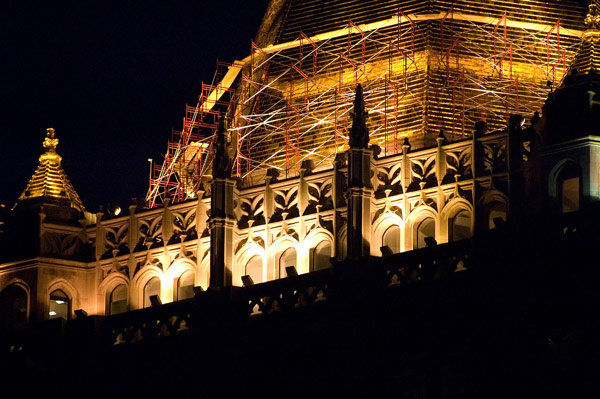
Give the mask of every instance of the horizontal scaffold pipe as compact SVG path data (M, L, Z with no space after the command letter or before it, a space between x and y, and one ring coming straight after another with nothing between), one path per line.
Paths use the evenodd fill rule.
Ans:
M358 29L352 25L337 30L324 33L313 36L310 39L316 42L327 40L348 35L350 33L358 33L370 31L397 25L399 21L399 16L394 16L388 19L363 25L358 25ZM506 26L528 30L547 32L554 28L555 25L516 21L506 18ZM471 22L492 25L497 25L499 18L466 14L454 13L452 17L454 20ZM410 14L406 16L413 22L434 21L447 18L447 12L441 12L437 14ZM299 39L294 41L268 46L262 49L265 53L273 53L288 49L297 47L301 44L301 40ZM581 37L585 31L563 28L561 27L561 35ZM250 60L247 56L243 61ZM406 17L404 17L407 23Z
M436 14L409 14L405 17L395 15L391 18L371 23L354 26L350 25L340 29L309 37L315 43L345 36L351 33L361 33L380 29L396 25L404 19L407 22L440 21L447 17L447 12L441 12ZM236 61L229 67L227 72L219 84L219 90L213 90L208 97L202 106L205 111L211 110L214 105L224 93L225 90L230 88L244 66L251 62L251 56L249 55L240 61ZM506 26L509 27L533 31L546 32L550 32L554 27L554 25L518 21L506 19ZM452 18L458 21L464 21L496 26L500 18L457 13L453 13ZM268 46L261 49L263 53L271 54L298 47L302 44L306 44L306 40L299 39L292 41ZM585 32L581 30L561 28L560 35L576 37L581 37Z

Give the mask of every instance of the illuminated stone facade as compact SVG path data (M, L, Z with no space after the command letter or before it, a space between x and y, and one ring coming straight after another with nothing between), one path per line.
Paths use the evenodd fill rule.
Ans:
M520 213L526 204L534 204L539 210L550 208L565 212L577 209L599 197L598 167L597 102L591 92L597 85L596 75L589 68L582 73L573 73L572 81L587 90L573 94L584 108L591 129L578 136L560 129L569 100L561 100L561 93L572 93L568 79L551 96L546 105L557 113L532 116L531 123L513 115L506 128L501 128L497 117L488 124L481 120L468 126L464 137L446 137L443 131L432 136L431 129L439 131L442 121L428 128L429 145L422 135L404 134L392 156L382 143L382 132L371 108L375 97L361 104L362 94L356 94L353 117L347 133L350 142L324 167L308 157L298 163L297 175L287 178L273 167L260 171L265 181L253 186L237 175L224 139L219 162L213 164L212 183L196 193L196 199L174 204L166 197L161 208L148 209L138 204L131 205L127 216L118 215L112 210L88 213L62 171L53 130L44 143L47 152L40 157L40 166L7 219L3 252L6 259L0 266L0 292L3 312L11 328L53 317L74 318L76 309L91 315L109 315L151 306L152 302L168 303L192 297L197 290L220 290L230 286L242 286L245 275L255 284L287 277L292 265L300 275L330 268L331 264L350 258L382 257L435 245L466 239ZM367 131L366 142L351 138L355 129ZM596 25L592 25L583 40L596 40ZM495 10L479 9L481 18ZM358 118L366 111L368 118ZM470 62L467 56L460 61Z
M303 161L311 161L317 170L332 169L336 155L347 150L355 85L362 84L369 118L370 143L380 147L382 156L401 154L403 140L408 137L414 149L434 146L441 129L449 142L470 138L475 123L484 120L490 131L504 130L511 114L531 115L541 107L549 92L559 86L580 46L585 27L586 5L579 1L550 2L533 0L516 3L511 1L489 2L459 1L450 3L443 1L341 0L337 1L273 1L251 47L251 54L218 72L223 79L201 95L197 107L187 107L182 132L169 143L163 166L156 165L147 199L152 208L168 196L176 202L193 198L198 187L206 183L212 152L208 150L219 112L225 112L233 142L234 174L248 185L262 184L267 170L274 167L286 178L299 175Z

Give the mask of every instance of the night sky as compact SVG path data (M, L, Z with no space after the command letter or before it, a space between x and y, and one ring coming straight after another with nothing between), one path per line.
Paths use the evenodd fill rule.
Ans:
M54 127L60 141L57 151L63 158L63 166L88 211L96 212L99 205L119 204L126 207L133 197L144 197L148 188L148 157L161 163L172 128L180 130L186 102L195 106L202 82L211 83L218 60L229 62L246 57L269 0L167 1L81 1L22 1L2 2L0 7L0 199L12 207L38 165L38 157L43 151L42 143L47 127Z

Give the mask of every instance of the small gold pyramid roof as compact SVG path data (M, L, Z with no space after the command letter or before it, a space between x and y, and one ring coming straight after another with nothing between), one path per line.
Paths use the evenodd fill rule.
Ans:
M43 143L46 152L39 157L39 164L27 186L16 203L38 199L55 203L67 203L73 208L81 212L85 211L83 204L68 178L61 165L62 157L56 153L56 148L58 144L58 140L55 136L55 129L48 127L46 137Z
M598 13L598 7L594 4L589 4L589 12L584 21L588 28L583 35L583 42L572 63L572 69L576 70L578 74L587 74L593 71L593 72L600 73L600 16Z

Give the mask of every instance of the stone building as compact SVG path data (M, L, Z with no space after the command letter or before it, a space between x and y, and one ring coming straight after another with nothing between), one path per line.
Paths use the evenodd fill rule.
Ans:
M452 73L481 75L498 67L472 53L476 50L488 51L483 44L469 44L469 24L486 24L516 37L527 29L532 36L539 30L553 31L547 23L558 11L562 13L564 57L573 50L572 68L560 86L549 97L540 117L530 112L531 124L516 115L503 127L494 99L489 107L453 112L463 125L485 110L489 116L466 128L464 134L456 134L443 118L456 103L442 103L418 84L412 95L436 104L403 121L423 128L396 132L396 153L391 155L388 132L383 132L369 104L379 99L373 71L343 82L342 87L364 84L372 90L355 113L346 135L346 150L305 158L294 165L253 170L265 184L254 184L234 171L245 160L230 148L226 156L238 155L232 175L232 162L209 186L196 185L196 198L176 203L167 196L156 209L131 204L127 217L100 211L94 214L87 212L61 167L54 130L49 128L38 168L7 218L4 262L0 268L0 289L5 309L18 324L55 317L72 318L78 308L89 314L108 315L149 306L154 294L164 303L192 297L194 286L203 289L242 285L242 276L250 276L254 284L285 277L287 266L294 266L299 275L330 267L330 259L399 253L425 247L427 236L439 244L468 238L480 230L492 229L496 218L506 219L510 208L518 207L520 200L510 203L511 189L524 198L535 192L538 209L550 199L557 210L578 210L580 201L591 202L598 196L598 186L595 106L597 18L592 12L584 22L585 6L577 2L568 3L574 12L548 3L529 25L524 20L542 5L532 1L526 14L509 17L498 14L497 6L480 5L471 15L466 12L469 2L459 3L445 13L436 2L424 2L413 5L379 4L387 15L373 28L375 16L360 14L375 5L365 1L352 12L346 9L326 18L330 26L349 17L361 35L387 28L413 29L406 37L398 38L397 45L411 47L414 63L422 62L425 53L444 57L444 49L431 42L437 33L415 27L418 23L439 24L453 30L454 40L466 42L464 52L453 56L451 48L445 54L462 62ZM322 24L302 22L311 4L272 1L256 39L269 55L273 45L284 49L303 46L291 40L292 30L304 25L302 36L321 39L345 35ZM447 83L437 81L437 75L447 70L430 56L428 68L413 67L412 75L429 74L429 92L445 90ZM520 62L514 62L515 79L536 81L535 63L522 56ZM586 123L575 133L571 127L571 117ZM521 100L534 111L544 104ZM577 52L567 46L572 41L582 42ZM352 144L352 134L362 134L361 142ZM272 138L263 145L267 152L276 140ZM503 89L495 87L490 91L496 98ZM229 142L241 130L231 128ZM326 79L327 69L316 71ZM239 125L239 115L229 121ZM371 56L373 65L382 57ZM517 58L516 44L511 55ZM397 79L395 69L389 76Z
M599 130L597 93L600 88L595 46L600 34L595 6L580 1L528 2L458 2L450 9L439 1L294 1L272 0L259 30L252 56L228 69L235 76L227 85L237 94L214 127L213 144L180 147L182 154L197 151L208 166L197 179L184 156L174 161L181 185L176 191L156 191L147 204L132 204L124 216L113 209L91 213L85 209L61 167L54 130L49 128L38 168L4 221L0 274L0 303L4 328L11 332L50 318L74 319L76 315L109 316L221 292L255 292L278 280L293 281L299 275L312 284L304 293L310 303L327 300L326 288L320 282L329 269L362 262L364 266L391 261L401 254L425 254L425 248L466 242L507 222L524 223L532 217L554 217L587 209L600 197ZM263 294L244 303L249 316L272 313L285 304L284 296L274 297ZM388 267L386 284L394 286L425 278L420 264L409 272L401 266ZM450 273L468 270L467 260L456 256ZM129 338L116 327L110 339L118 343ZM278 61L293 55L298 61L290 67Z

